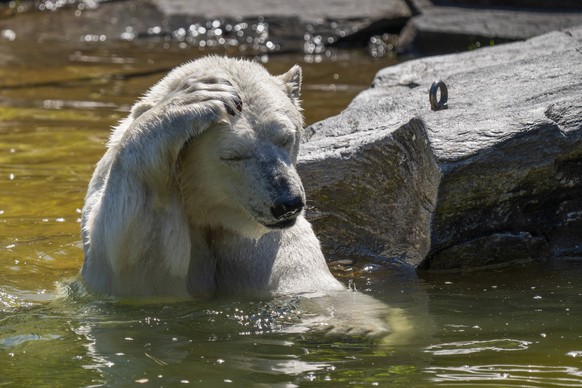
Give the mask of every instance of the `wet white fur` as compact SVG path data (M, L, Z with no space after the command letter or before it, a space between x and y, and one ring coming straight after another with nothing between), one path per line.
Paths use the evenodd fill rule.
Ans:
M133 106L130 115L114 129L105 154L98 164L88 188L82 219L85 260L81 275L88 288L100 293L118 296L184 296L217 292L277 294L345 289L330 273L310 224L300 214L295 225L286 229L269 229L263 225L273 222L269 209L276 195L285 195L284 191L304 197L303 188L295 168L299 135L303 123L298 101L302 72L298 66L277 77L271 76L262 66L252 62L218 57L206 57L174 69ZM230 115L237 107L237 95L242 99L242 112Z

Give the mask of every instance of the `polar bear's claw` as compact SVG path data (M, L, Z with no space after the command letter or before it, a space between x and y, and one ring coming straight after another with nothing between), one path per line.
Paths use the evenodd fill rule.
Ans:
M231 82L226 79L210 76L205 77L191 76L185 78L172 90L168 93L167 100L173 100L172 105L177 106L182 106L216 100L223 102L226 111L229 115L234 116L242 110L242 100Z
M230 104L225 103L225 107L229 115L234 116L242 111L242 99L237 95L235 95L235 97L232 102L234 103L234 110L232 106L228 105Z

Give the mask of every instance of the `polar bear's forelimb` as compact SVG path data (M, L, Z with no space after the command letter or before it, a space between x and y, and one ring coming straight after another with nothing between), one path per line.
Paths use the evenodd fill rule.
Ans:
M146 179L151 178L156 181L160 175L167 177L177 160L179 152L188 141L198 136L214 124L228 121L227 115L233 116L242 110L242 101L232 85L227 81L212 80L216 83L209 83L207 79L186 78L170 93L168 97L147 109L140 108L140 103L134 109L134 115L135 119L131 122L116 146L117 156L114 163L119 162L130 165L126 167L131 173L141 175Z
M86 200L83 233L88 255L92 256L83 270L85 278L91 283L93 278L102 278L100 271L111 271L118 274L136 263L143 257L157 257L156 264L161 267L159 273L166 273L170 276L187 272L191 246L187 221L181 211L180 199L172 194L177 192L169 187L176 184L173 180L179 152L189 140L198 136L213 125L228 120L228 115L234 115L242 109L242 101L232 85L227 81L186 78L168 96L157 103L149 105L137 104L129 118L120 125L121 136L112 139L105 157L99 164L91 185L92 189ZM130 280L129 275L125 275L127 280L123 286L129 289L139 287ZM187 292L185 283L182 290L174 290L178 294ZM108 289L110 293L121 293L125 290ZM173 283L167 279L158 279L164 283ZM106 257L108 262L101 262Z

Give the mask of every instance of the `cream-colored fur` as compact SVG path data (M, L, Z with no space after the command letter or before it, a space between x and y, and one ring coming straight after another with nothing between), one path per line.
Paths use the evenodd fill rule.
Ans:
M287 212L278 219L272 209L277 202L305 201L305 194L295 166L302 120L298 101L302 72L298 66L278 77L272 76L259 64L247 61L216 57L206 57L176 68L151 89L134 105L129 116L114 129L106 153L98 164L90 183L82 216L83 239L85 254L82 276L89 289L100 293L118 296L163 296L182 297L219 292L265 294L269 295L345 289L328 270L317 239L301 212Z

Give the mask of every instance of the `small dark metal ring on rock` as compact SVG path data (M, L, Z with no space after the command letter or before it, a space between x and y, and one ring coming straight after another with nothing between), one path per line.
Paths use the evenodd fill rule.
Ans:
M431 109L435 111L449 108L448 107L447 103L448 99L448 91L447 87L443 81L437 79L431 86L429 92L429 98ZM440 88L440 99L437 100L437 92Z

